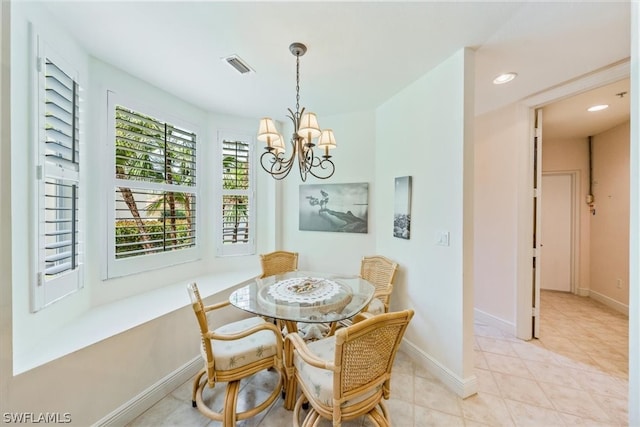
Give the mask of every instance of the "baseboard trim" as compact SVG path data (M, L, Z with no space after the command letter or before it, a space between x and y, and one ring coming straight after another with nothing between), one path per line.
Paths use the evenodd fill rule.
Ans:
M605 305L629 317L629 306L621 303L607 296L591 290L589 292L589 297L604 304Z
M202 367L202 358L198 356L187 363L169 374L94 424L95 427L113 427L126 425L148 409L182 384L194 376Z
M473 375L465 379L459 377L432 357L424 352L405 338L402 341L400 349L410 357L414 362L426 367L427 370L446 385L452 391L462 398L466 398L475 394L478 392L478 386L477 377Z
M587 288L580 288L580 286L577 290L576 295L584 297L589 296L590 292L591 291Z
M474 317L475 321L491 326L498 328L499 330L508 334L515 337L516 335L516 325L505 320L492 315L476 308L474 308Z

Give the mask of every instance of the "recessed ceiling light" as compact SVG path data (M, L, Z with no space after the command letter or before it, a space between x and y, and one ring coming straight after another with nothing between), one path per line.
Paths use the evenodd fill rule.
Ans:
M505 73L501 74L494 78L493 83L497 85L502 84L509 82L513 80L517 77L517 73L513 72L507 72L509 73Z
M599 105L595 105L591 107L590 107L586 110L590 112L600 111L605 109L609 107L609 105L603 104Z

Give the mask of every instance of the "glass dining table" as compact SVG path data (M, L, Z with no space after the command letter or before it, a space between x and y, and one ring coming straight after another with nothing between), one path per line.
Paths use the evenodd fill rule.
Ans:
M251 313L280 320L285 324L288 332L298 332L298 324L329 325L332 332L338 322L353 317L369 304L376 289L371 283L357 276L353 276L309 271L295 271L282 274L255 279L248 284L234 291L229 298L230 303L236 307Z

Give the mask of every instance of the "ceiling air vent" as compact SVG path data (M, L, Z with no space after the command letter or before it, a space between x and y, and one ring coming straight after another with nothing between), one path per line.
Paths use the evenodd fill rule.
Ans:
M254 71L249 65L236 55L232 55L222 59L226 62L240 73L243 74L249 73Z

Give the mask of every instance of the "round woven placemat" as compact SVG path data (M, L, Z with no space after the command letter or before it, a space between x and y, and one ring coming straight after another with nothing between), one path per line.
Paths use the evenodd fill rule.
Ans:
M312 304L316 302L326 300L336 295L340 290L340 285L332 280L320 278L308 277L298 277L283 280L270 285L267 293L276 300L294 303L305 303Z

